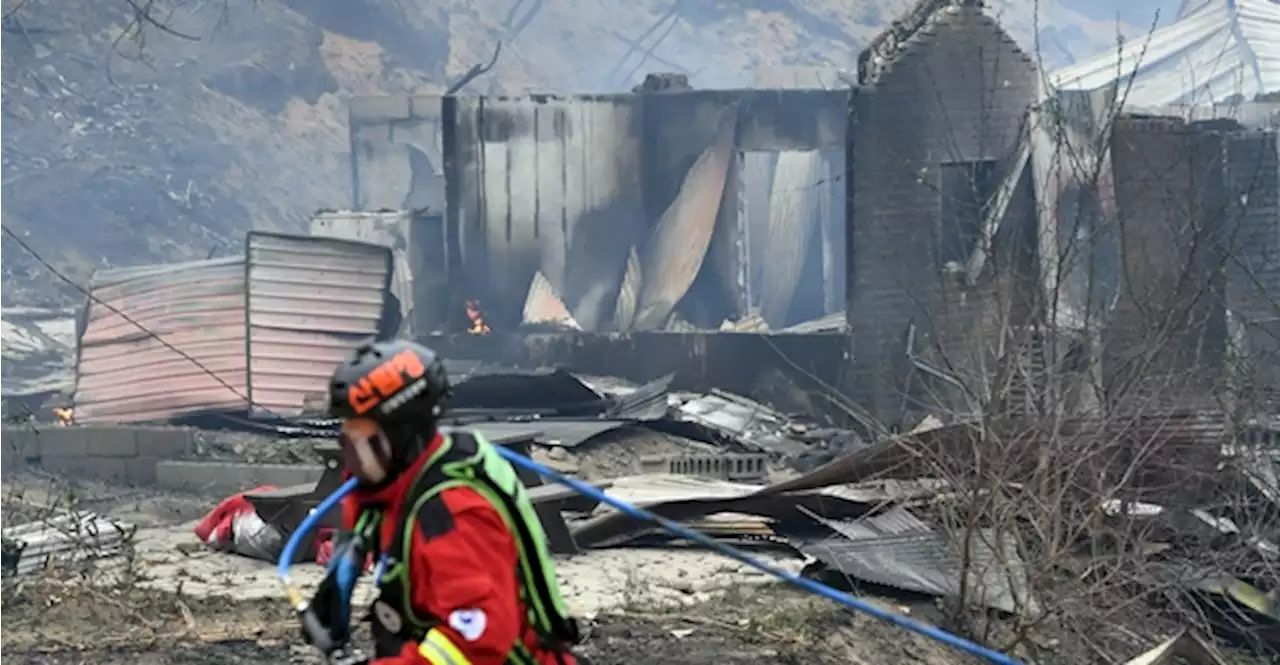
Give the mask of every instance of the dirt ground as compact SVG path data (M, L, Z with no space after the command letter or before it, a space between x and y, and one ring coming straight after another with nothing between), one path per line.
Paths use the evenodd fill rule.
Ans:
M72 507L108 514L140 526L127 562L101 562L81 569L49 571L42 577L5 578L3 586L4 654L17 663L83 663L97 665L183 665L207 663L319 663L315 654L298 640L295 619L279 593L270 564L209 551L196 543L188 528L219 498L76 482L30 472L5 476L3 521L7 525L35 519ZM581 615L588 637L578 650L596 664L646 664L873 663L880 665L947 665L964 662L953 653L885 625L841 612L824 602L799 596L699 550L615 550L591 552L557 562L567 600ZM608 445L589 463L597 469L610 465ZM299 582L319 575L319 567L298 567ZM775 561L775 565L798 569L799 562ZM237 598L209 594L232 589Z
M192 597L141 589L97 588L53 580L39 580L19 586L5 585L3 650L12 662L37 664L148 665L320 663L318 656L298 640L291 612L282 600L234 601ZM577 649L595 665L674 665L787 663L873 665L945 665L968 662L946 649L871 620L843 613L831 606L775 588L743 594L733 594L678 612L623 608L586 623L588 637Z

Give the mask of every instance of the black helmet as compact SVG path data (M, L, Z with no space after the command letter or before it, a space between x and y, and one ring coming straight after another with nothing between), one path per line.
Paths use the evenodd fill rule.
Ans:
M379 421L436 420L442 413L444 400L449 394L448 376L443 363L434 351L414 342L402 340L388 340L362 344L353 354L336 368L329 382L329 410L332 417L342 418L369 417Z

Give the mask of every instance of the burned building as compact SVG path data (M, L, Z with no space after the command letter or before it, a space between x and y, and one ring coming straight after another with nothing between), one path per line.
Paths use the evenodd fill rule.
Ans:
M533 96L521 98L446 98L442 107L448 226L457 240L454 289L460 297L481 301L492 324L509 331L536 313L526 311L538 286L554 292L572 317L572 327L590 331L652 331L685 328L716 329L763 309L778 327L843 309L842 303L819 295L807 310L791 312L797 291L823 291L822 277L844 282L835 265L834 233L812 233L812 212L775 215L761 238L749 233L743 173L745 154L798 152L801 176L785 183L801 191L838 168L843 159L824 159L825 150L842 157L848 90L713 91L668 89L606 96ZM773 247L765 265L752 265L751 244ZM802 286L810 256L820 269ZM752 273L767 275L754 281L772 286L754 295ZM802 196L787 201L794 205L813 204Z
M848 198L850 203L850 319L860 402L891 423L922 403L936 403L961 382L971 392L981 359L997 347L1008 328L1023 326L1031 313L1024 307L1011 311L1000 304L1017 301L992 297L1002 287L1022 288L1034 283L1032 276L1016 272L1031 265L1032 193L1025 155L1026 111L1036 101L1037 77L1033 62L976 3L921 2L912 13L874 41L861 57L850 121ZM963 395L957 409L969 408Z
M1115 211L1114 232L1119 248L1112 307L1102 334L1102 373L1104 389L1112 399L1172 400L1176 406L1199 395L1213 395L1221 376L1226 349L1225 255L1222 240L1226 239L1225 159L1221 135L1173 118L1152 118L1128 115L1117 118L1110 134L1110 157L1114 181Z
M1113 90L1040 91L1036 66L975 0L922 0L864 51L853 74L817 67L758 73L759 90L696 90L680 78L657 76L631 92L605 95L391 97L360 100L352 104L353 204L365 210L430 208L431 227L413 221L410 237L440 239L428 267L413 265L414 330L454 354L500 354L506 362L567 363L593 372L653 375L695 367L749 393L785 364L791 374L817 374L823 390L839 390L884 424L913 424L925 412L964 415L978 409L1101 409L1118 387L1196 366L1200 393L1220 383L1230 339L1246 339L1255 356L1276 316L1259 281L1278 285L1274 132L1120 115ZM1181 313L1158 331L1170 342L1156 355L1141 346L1152 337L1150 303ZM1171 282L1173 271L1202 286L1198 290ZM1233 269L1227 256L1245 256L1249 269ZM430 286L416 284L419 269L431 274ZM484 342L463 331L496 333ZM1068 367L1062 382L1047 376Z

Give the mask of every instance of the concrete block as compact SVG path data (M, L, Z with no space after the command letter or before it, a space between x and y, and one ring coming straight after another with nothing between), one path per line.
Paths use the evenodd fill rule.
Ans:
M41 457L83 457L90 454L89 439L84 428L76 427L52 427L37 431L39 442Z
M11 454L18 459L36 458L40 455L39 432L32 427L14 426L5 425L2 434L3 441L2 445L7 459Z
M137 455L143 457L152 457L172 460L186 458L192 454L194 446L194 434L192 430L187 428L165 427L136 428L135 434L137 441Z
M41 467L45 470L63 475L73 480L79 480L84 479L106 481L117 481L126 480L128 475L127 460L122 458L102 457L85 455L75 456L57 456L43 455L41 459Z
M183 490L239 492L263 485L271 485L281 487L315 482L323 475L324 467L317 465L298 465L231 463L200 461L172 461L162 460L156 464L156 484L164 489Z
M138 451L135 430L129 427L103 426L101 427L92 427L72 428L80 431L85 438L89 454L94 456L124 458L131 458L136 456Z
M125 460L125 466L126 480L132 484L143 485L155 485L157 478L157 464L162 461L166 461L161 458L153 457L137 457Z

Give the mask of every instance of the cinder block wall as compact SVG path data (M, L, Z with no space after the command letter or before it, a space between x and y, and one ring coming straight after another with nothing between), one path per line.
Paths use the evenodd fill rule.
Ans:
M175 427L99 425L95 426L58 427L43 425L4 425L0 448L3 452L0 468L5 474L22 468L36 468L76 478L137 484L151 484L156 482L156 466L159 461L182 459L191 455L194 448L194 430Z

